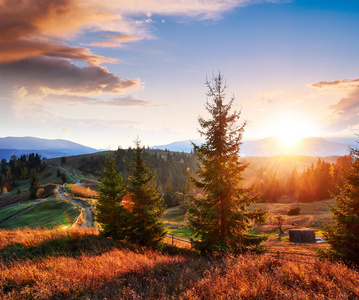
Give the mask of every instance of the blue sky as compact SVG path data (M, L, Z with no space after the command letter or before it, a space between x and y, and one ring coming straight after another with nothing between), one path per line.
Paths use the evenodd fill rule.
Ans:
M228 97L235 96L234 109L242 109L242 121L247 120L245 139L292 135L297 136L354 137L359 131L359 38L359 1L248 1L235 0L215 1L185 0L163 1L158 0L138 1L80 1L66 0L37 2L28 0L17 6L12 5L10 0L1 0L1 45L0 136L30 136L67 139L96 148L130 147L138 134L144 145L166 144L174 141L198 138L198 115L207 116L204 108L206 87L205 80L220 71L226 77Z

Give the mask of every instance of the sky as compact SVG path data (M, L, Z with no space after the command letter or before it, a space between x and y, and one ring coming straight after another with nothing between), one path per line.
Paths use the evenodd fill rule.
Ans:
M0 0L0 137L15 136L31 136L50 139L65 139L98 149L113 149L131 147L138 136L144 146L160 145L178 141L198 138L198 116L209 118L204 106L207 100L205 82L220 73L226 78L228 102L234 95L233 109L241 110L241 122L247 121L243 139L259 139L274 136L319 136L327 138L355 138L359 131L359 1L323 0L166 0L100 0Z

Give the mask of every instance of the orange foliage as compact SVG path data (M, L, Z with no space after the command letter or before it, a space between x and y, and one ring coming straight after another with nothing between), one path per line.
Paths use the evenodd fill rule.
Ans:
M123 198L122 201L122 203L125 209L132 212L133 210L134 203L133 202L130 195L129 194L128 192Z
M43 196L44 192L44 188L39 188L36 193L36 198L41 198Z

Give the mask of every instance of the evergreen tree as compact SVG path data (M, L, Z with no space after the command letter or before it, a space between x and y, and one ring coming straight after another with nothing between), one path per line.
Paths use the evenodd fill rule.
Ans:
M98 187L99 195L96 210L96 221L101 225L101 233L105 236L111 236L116 239L124 239L127 237L129 225L129 213L123 206L121 202L126 193L126 189L121 174L116 167L114 158L110 156L106 162L106 166L103 172L103 177L101 178L99 188Z
M256 210L247 211L247 207L254 202L259 200L258 195L254 195L253 188L244 188L241 184L243 180L242 174L249 164L240 163L239 156L242 136L246 123L237 127L236 122L240 116L240 112L230 113L234 97L228 104L224 104L226 86L223 82L223 78L220 74L211 81L206 83L208 90L207 96L213 99L211 103L207 101L206 108L212 117L208 121L199 116L199 122L201 127L200 134L205 137L205 143L200 146L193 144L195 153L198 159L197 170L198 180L191 178L196 187L202 189L205 195L201 197L189 197L188 206L190 228L195 235L202 240L194 242L195 248L204 253L219 254L225 252L243 252L251 249L256 250L264 238L250 235L249 230L255 221L263 220L264 213Z
M326 253L326 255L333 259L340 259L347 263L352 263L359 265L359 149L351 149L351 155L353 159L353 162L350 169L344 173L344 178L345 182L340 194L334 197L335 202L335 206L329 205L334 223L326 226L325 237L328 241L330 245L330 249Z
M128 191L133 203L132 219L129 236L129 240L144 246L148 246L156 248L161 246L164 237L166 233L164 225L160 219L164 212L163 199L155 179L155 173L152 167L145 163L143 156L143 148L140 147L140 141L137 139L131 166L131 175L128 180Z
M29 189L30 193L30 199L35 199L36 197L37 190L40 188L40 182L36 171L34 171L31 178L30 187Z

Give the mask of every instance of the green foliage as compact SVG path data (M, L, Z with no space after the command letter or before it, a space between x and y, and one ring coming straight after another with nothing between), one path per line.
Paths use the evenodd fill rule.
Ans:
M341 189L341 194L334 197L335 205L329 205L334 223L326 226L324 235L330 245L330 249L324 254L332 259L340 259L347 263L352 263L359 265L359 149L351 149L351 155L354 162L353 162L349 171L345 172L344 179L344 185Z
M160 247L163 239L166 233L164 223L160 220L164 212L163 199L155 179L155 173L153 169L150 165L146 164L143 158L143 148L140 147L140 143L137 139L136 143L136 147L131 167L131 175L128 180L128 190L133 204L132 219L130 223L129 240L144 246L148 246L156 248Z
M126 191L122 176L115 165L115 160L111 155L106 162L106 168L104 169L103 176L100 182L99 189L98 187L99 196L96 208L97 209L96 220L101 226L101 233L106 236L111 236L116 239L124 239L127 237L129 222L129 212L125 209L121 203Z
M29 191L30 191L30 199L35 199L36 197L37 190L40 188L40 182L36 171L34 171L31 179Z
M239 156L242 136L246 122L240 127L235 124L240 116L240 112L230 113L231 108L234 98L228 104L224 104L225 92L226 87L223 83L223 78L220 73L211 83L207 81L208 92L206 96L214 98L212 103L206 102L206 108L213 118L205 120L200 116L199 121L201 127L200 134L205 137L205 143L200 146L194 145L194 151L198 159L197 172L199 179L191 178L196 187L203 190L204 196L190 197L188 204L189 221L190 227L194 234L202 240L195 242L195 248L203 253L218 254L226 252L244 252L248 250L257 250L264 237L250 235L249 230L255 222L260 220L264 217L264 213L257 210L246 210L249 205L257 201L259 197L253 194L253 188L242 188L242 173L247 168L247 164L240 163Z
M293 216L301 214L300 213L300 209L301 211L300 207L294 207L296 208L292 208L288 211L287 215L289 216Z

